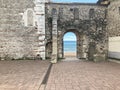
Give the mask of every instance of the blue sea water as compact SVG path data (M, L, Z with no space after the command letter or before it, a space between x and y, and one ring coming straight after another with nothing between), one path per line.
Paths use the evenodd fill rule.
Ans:
M63 41L64 43L64 52L76 52L76 41Z

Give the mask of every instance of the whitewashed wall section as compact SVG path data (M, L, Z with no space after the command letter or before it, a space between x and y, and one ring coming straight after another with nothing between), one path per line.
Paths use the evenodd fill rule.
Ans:
M109 40L109 50L108 54L110 58L113 58L120 59L120 36L118 37L110 37Z
M45 55L45 1L39 0L35 0L34 4L35 2L35 8L34 6L36 20L37 24L38 32L37 32L39 35L38 40L39 38L39 45L37 54L39 54L44 61L46 56Z

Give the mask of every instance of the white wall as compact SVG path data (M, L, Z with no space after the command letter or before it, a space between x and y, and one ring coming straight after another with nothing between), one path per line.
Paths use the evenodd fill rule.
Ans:
M109 50L108 54L110 58L113 58L120 59L120 36L118 37L110 37L109 40Z

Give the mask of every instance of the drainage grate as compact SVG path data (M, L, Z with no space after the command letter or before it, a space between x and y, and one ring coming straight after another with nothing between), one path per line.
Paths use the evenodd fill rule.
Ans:
M52 64L50 64L50 65L44 78L42 82L42 84L47 84L47 83L50 73L52 66Z

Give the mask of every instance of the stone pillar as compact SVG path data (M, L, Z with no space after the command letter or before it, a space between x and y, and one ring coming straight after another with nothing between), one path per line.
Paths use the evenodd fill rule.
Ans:
M57 15L53 15L52 28L52 56L51 63L57 63L58 57L58 37L57 24Z
M80 37L78 37L77 40L77 58L81 58L80 53L81 53L80 50L81 52L80 48L81 50L80 45Z
M64 43L62 38L61 45L60 43L61 47L60 58L64 58L64 47L63 43Z
M64 48L63 45L63 36L62 38L60 37L59 36L58 47L59 51L58 49L59 53L58 51L59 56L57 57L62 58L63 58L63 51L64 53L63 48Z
M77 41L77 58L83 58L83 35L80 35Z
M84 57L87 61L87 57L88 47L88 38L85 34L83 37L83 59Z
M36 20L35 20L37 25L36 25L38 29L38 32L37 32L39 35L38 40L39 38L39 45L37 53L37 55L41 55L40 56L43 60L47 59L45 57L45 1L37 0L35 0L34 4L35 2L35 8L34 9L36 14L35 15Z

